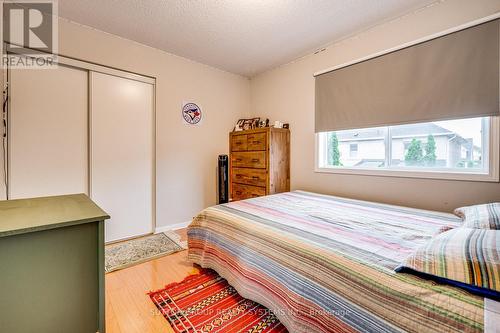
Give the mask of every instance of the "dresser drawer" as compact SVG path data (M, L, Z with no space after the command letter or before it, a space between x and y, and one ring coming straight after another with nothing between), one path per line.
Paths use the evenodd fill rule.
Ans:
M266 191L264 187L260 187L247 185L235 184L233 182L232 187L232 199L235 200L242 200L250 198L258 197L266 195Z
M264 169L260 169L238 168L233 168L231 171L231 181L234 183L246 184L250 185L266 187L267 171Z
M263 152L235 152L231 154L231 166L234 167L261 168L259 169L266 168L266 152L262 151Z
M267 134L265 133L258 133L254 134L251 134L247 135L247 148L249 151L260 150L266 150L266 140Z
M231 151L246 151L247 149L247 135L235 135L231 137Z

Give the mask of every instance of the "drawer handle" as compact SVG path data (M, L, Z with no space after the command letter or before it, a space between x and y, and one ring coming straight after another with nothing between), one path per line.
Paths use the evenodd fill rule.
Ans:
M259 141L253 141L253 144L259 144L261 142Z
M243 193L240 191L236 191L237 196L238 195L241 195Z
M244 175L238 174L237 173L236 178L240 179L244 177L242 176Z
M240 158L238 158L237 157L236 162L240 162L243 160Z
M257 179L258 181L259 177L257 176L252 176L252 179Z
M252 159L251 161L255 163L260 161L260 159Z
M239 141L234 144L236 145L242 145L242 142Z

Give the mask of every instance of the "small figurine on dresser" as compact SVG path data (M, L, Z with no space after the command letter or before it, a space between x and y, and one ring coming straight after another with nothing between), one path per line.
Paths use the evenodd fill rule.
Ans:
M260 125L257 127L261 128L264 128L269 127L269 119L267 118L260 120L258 125Z

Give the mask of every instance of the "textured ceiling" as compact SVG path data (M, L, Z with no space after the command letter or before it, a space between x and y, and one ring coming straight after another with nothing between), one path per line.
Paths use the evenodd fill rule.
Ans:
M326 44L361 31L385 21L405 14L435 2L437 0L59 0L59 14L67 19L193 60L245 76L252 76L305 55Z

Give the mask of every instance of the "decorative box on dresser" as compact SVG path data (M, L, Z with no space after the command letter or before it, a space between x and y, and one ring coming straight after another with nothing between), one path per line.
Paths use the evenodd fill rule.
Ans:
M235 132L230 132L230 177L229 175L231 200L235 201L272 194L290 191L290 131L287 129L275 128L261 128L257 129Z

